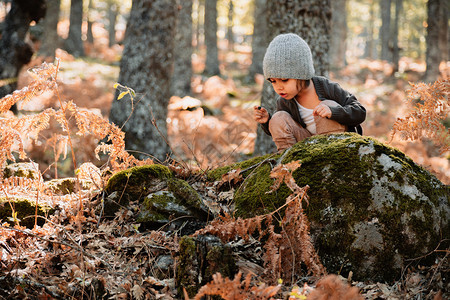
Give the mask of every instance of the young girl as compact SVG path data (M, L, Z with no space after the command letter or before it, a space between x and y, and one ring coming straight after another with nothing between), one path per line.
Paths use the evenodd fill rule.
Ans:
M254 106L254 118L256 122L260 123L264 131L271 136L279 151L289 148L297 142L313 135L348 131L362 133L361 123L365 120L366 110L353 95L343 89L337 84L324 77L314 76L314 69L311 52L307 43L296 34L290 33L277 35L268 46L263 61L263 70L265 79L272 83L273 88L279 96L277 102L277 110L272 117L264 107Z

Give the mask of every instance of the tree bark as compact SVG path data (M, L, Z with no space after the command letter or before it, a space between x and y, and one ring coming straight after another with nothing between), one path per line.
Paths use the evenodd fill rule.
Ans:
M66 51L76 57L84 56L84 48L82 38L82 33L83 11L83 0L71 0L70 17L70 24L68 37L65 41L65 47Z
M218 54L217 35L218 24L217 23L217 0L205 0L205 20L204 29L205 33L206 55L206 60L205 64L204 75L209 76L220 75L219 62Z
M137 94L131 102L128 96L117 101L120 91L117 91L111 108L110 121L122 127L126 134L125 138L126 148L144 154L140 155L132 153L141 158L146 154L154 157L160 160L164 160L169 152L169 147L166 143L167 137L167 107L170 96L170 80L173 70L173 56L175 28L177 13L177 0L133 0L132 6L124 40L124 49L120 67L119 83L135 90Z
M175 42L176 46L174 50L175 63L174 66L174 72L172 78L172 95L174 95L182 97L191 94L191 78L193 73L192 66L192 55L193 51L192 42L192 7L193 3L192 0L184 0L180 2L180 9L178 14L175 38Z
M393 36L392 34L393 40L392 44L393 46L392 51L393 73L398 72L399 66L400 52L399 43L398 45L399 26L401 13L403 4L403 0L395 0L395 14L393 30Z
M115 28L117 20L118 10L117 4L115 2L109 1L108 4L108 17L109 23L108 27L109 47L111 47L116 44L116 37L115 39L116 32Z
M253 82L256 74L263 74L262 64L266 48L268 44L266 34L266 0L255 0L254 11L254 25L252 39L252 61L251 65L249 69L249 82Z
M60 9L60 4L61 0L47 0L47 10L46 15L42 22L43 30L45 33L45 37L41 40L41 45L38 51L38 55L43 56L49 58L53 61L55 57L55 53L60 44L60 39L57 32L57 26L59 21Z
M381 49L380 58L389 62L393 61L390 49L391 45L391 33L390 35L391 29L391 0L380 0L380 8L382 25L381 26L379 36L380 34Z
M375 44L374 34L375 20L375 7L374 0L370 0L370 18L368 27L366 30L367 34L365 47L364 56L366 58L371 59L375 59L376 57Z
M228 48L231 52L233 50L234 46L233 22L233 18L234 10L233 1L231 0L229 0L228 19L227 30L227 34Z
M30 61L33 54L33 48L25 40L31 21L37 22L45 16L46 8L45 1L43 0L29 2L25 0L14 0L11 4L11 8L6 17L3 26L0 42L0 79L8 79L9 83L0 87L0 98L12 93L17 87L17 77L22 67Z
M449 27L448 23L449 19L449 7L450 5L448 1L442 0L441 1L441 6L439 18L440 18L440 24L439 43L441 54L441 61L448 61L449 59L448 50L449 52L449 42L448 38L449 30L448 26Z
M93 11L94 7L94 5L93 0L89 0L87 18L87 26L86 41L91 44L94 44L94 38L92 29L94 22L92 19L90 12Z
M337 71L345 67L346 63L346 50L347 28L347 15L346 10L347 0L332 0L331 3L332 10L331 31L331 40L330 55L331 69Z
M279 34L289 32L296 33L308 43L311 49L316 73L318 75L328 76L329 68L329 47L330 35L331 7L330 0L297 0L293 1L285 0L267 1L267 18L269 41ZM266 135L258 125L257 140L256 138L254 153L260 154L274 151L275 146L271 138ZM270 84L265 81L263 88L261 103L269 112L274 112L276 104L276 94Z
M426 82L433 82L437 80L439 76L439 67L441 60L441 51L440 47L435 45L439 45L439 27L440 23L438 17L443 3L442 0L428 0L427 6L428 14L427 21L428 25L427 29L426 46L427 44L426 53L426 71L423 79Z

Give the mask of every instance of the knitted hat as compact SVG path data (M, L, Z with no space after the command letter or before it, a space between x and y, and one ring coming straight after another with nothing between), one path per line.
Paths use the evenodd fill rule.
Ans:
M292 33L282 34L275 37L269 45L266 51L263 61L263 70L265 79L272 78L301 79L305 80L313 78L315 72L313 64L311 51L307 43L302 38L297 35Z

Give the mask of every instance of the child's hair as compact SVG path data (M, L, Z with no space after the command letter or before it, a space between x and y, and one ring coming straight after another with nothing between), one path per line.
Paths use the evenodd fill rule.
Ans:
M277 35L273 40L272 40L267 49L263 61L263 70L265 79L272 78L280 78L308 80L312 78L315 72L312 57L311 51L308 45L302 38L295 34L291 33Z

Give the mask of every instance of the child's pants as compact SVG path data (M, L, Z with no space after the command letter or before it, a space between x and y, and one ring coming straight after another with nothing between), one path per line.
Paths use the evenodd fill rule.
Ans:
M302 127L300 124L293 120L292 116L288 112L282 111L278 111L271 117L269 124L269 129L278 151L282 151L300 141L313 135L306 129ZM347 130L346 126L339 123L333 120L326 118L315 116L316 130L317 134L322 134L344 132ZM321 102L331 107L339 105L339 104L331 100L324 100Z

